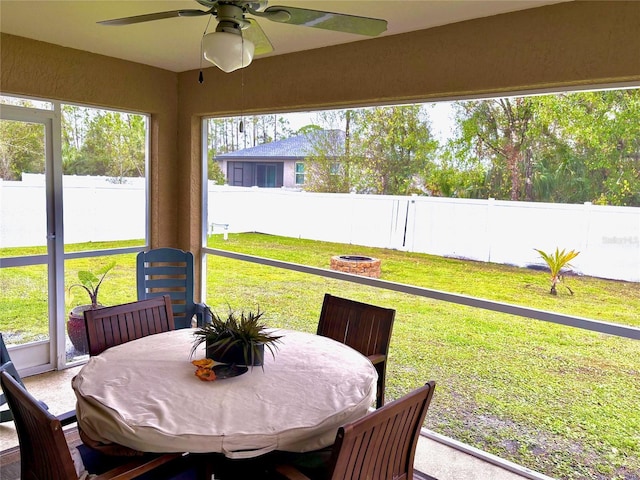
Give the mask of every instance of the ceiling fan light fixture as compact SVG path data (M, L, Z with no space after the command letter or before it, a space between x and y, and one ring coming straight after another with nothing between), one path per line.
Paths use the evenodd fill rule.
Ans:
M203 38L203 50L205 59L218 67L225 72L229 73L238 69L246 67L252 62L255 47L252 41L243 38L241 34L227 32L225 31L217 31L205 35Z

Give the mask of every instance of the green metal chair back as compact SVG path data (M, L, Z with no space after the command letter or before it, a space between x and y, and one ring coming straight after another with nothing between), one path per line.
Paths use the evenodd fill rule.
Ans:
M22 380L10 357L1 333L0 334L0 371L5 371L15 379L18 383L24 387ZM8 422L13 420L12 412L7 409L5 410L0 410L0 423ZM5 405L7 402L4 393L0 393L0 405ZM45 404L44 408L47 408Z
M17 370L10 357L1 333L0 334L0 372L5 371L24 388L26 388ZM76 414L74 409L58 416L58 420L65 426L76 422ZM2 409L0 412L0 424L14 420L13 414L10 409ZM7 400L4 393L0 391L0 405L8 404ZM48 408L47 404L42 401L38 400L38 402L46 411Z
M192 326L192 319L195 314L198 326L202 326L208 317L205 303L194 303L194 258L192 253L173 248L158 248L137 254L137 292L138 300L144 300L160 296L170 295L174 319L176 328L188 328Z

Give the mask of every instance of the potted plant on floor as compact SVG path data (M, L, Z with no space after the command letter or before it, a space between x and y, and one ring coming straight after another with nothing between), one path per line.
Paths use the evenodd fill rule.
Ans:
M256 313L242 311L239 315L230 309L227 316L223 317L213 312L207 307L208 312L211 316L211 322L198 329L194 334L196 338L192 350L193 355L198 346L205 342L206 346L206 357L222 363L250 366L263 366L264 352L265 345L274 357L277 344L282 337L267 329L261 320L264 313L258 309Z
M84 319L84 310L96 309L101 306L98 301L98 294L103 281L109 271L114 268L116 262L113 261L94 272L86 270L80 270L77 274L79 283L72 284L68 290L69 296L75 287L79 287L85 290L89 296L91 304L84 304L76 306L70 311L67 326L67 333L76 351L82 354L88 353L88 349Z

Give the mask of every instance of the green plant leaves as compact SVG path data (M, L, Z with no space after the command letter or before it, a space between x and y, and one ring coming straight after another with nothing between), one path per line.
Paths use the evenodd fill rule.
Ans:
M245 313L243 310L239 315L230 308L226 317L222 317L208 308L212 321L194 332L195 339L191 352L192 357L198 346L203 343L228 350L237 344L242 347L246 365L251 365L254 359L262 356L258 345L263 345L274 355L281 336L267 329L266 325L260 322L264 313L258 309L256 313L252 312Z
M579 252L572 250L568 252L564 249L560 250L557 247L554 253L550 254L538 249L535 249L547 264L550 270L551 276L551 294L557 294L556 287L557 283L561 280L561 272L562 268L569 267L571 266L570 261L578 256ZM573 291L568 287L567 288L573 295Z
M71 285L69 291L74 287L81 287L88 293L93 308L96 308L98 304L98 295L100 286L108 272L115 267L116 263L115 261L111 261L111 262L103 266L96 270L95 274L87 270L78 271L77 275L80 283Z

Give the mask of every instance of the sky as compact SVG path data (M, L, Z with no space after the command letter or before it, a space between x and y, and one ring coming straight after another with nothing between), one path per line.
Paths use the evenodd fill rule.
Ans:
M452 106L452 102L439 102L430 104L431 108L428 110L431 121L432 133L442 142L443 142L452 137L455 130L454 111Z
M455 127L455 123L453 119L453 113L452 102L439 102L429 104L428 112L431 122L431 126L432 132L441 143L444 143L447 139L452 137ZM289 113L285 115L289 121L290 125L293 130L297 130L302 127L314 123L316 112L301 112L297 113Z

